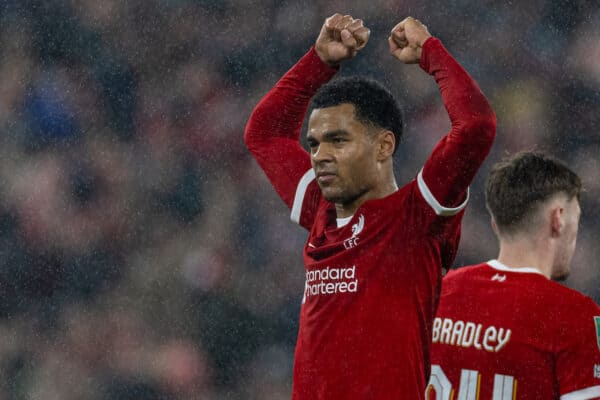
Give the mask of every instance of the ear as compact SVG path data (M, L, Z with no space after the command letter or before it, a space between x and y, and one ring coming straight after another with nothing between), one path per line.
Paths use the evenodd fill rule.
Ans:
M495 220L492 216L491 219L491 226L494 233L498 236L499 232L498 231L497 225Z
M550 219L551 227L551 233L552 237L557 237L561 235L565 225L564 218L564 207L556 207L551 209Z
M384 161L393 156L394 151L395 147L395 138L394 133L388 130L383 130L385 131L380 132L378 140L377 153L377 160L381 162Z

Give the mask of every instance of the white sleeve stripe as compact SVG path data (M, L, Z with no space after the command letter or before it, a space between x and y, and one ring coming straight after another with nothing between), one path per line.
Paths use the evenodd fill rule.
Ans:
M457 207L452 208L448 208L441 205L433 195L430 191L423 179L422 170L418 173L417 180L419 189L424 198L431 208L435 211L436 215L445 216L452 216L456 214L466 207L469 197L469 190L467 187L467 193L464 202Z
M560 397L560 400L586 400L595 398L600 396L600 385L596 385L598 386L588 387L588 388L565 394Z
M291 212L291 220L294 222L299 224L302 207L305 194L308 186L315 178L315 171L311 168L303 175L299 182L297 187L293 204Z

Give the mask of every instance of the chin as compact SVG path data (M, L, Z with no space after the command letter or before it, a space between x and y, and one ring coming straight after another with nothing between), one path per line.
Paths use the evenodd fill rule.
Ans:
M321 191L323 198L330 202L337 203L342 203L345 201L346 197L341 193L337 190L330 188L324 187L326 188L321 188Z
M323 198L332 203L345 203L344 198L338 195L334 194L329 194L325 192L323 192Z

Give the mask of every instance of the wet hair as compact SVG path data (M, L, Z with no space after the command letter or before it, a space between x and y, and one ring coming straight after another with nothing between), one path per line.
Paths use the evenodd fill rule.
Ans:
M488 177L486 188L486 205L496 224L499 233L509 235L525 231L531 226L536 212L544 202L559 193L564 193L568 199L579 198L582 185L578 175L561 162L541 152L528 151L530 152L521 152L494 165Z
M394 154L397 149L402 137L403 125L402 111L391 93L382 85L376 81L363 77L353 76L333 80L319 89L312 101L312 109L331 107L347 103L354 105L356 118L362 123L391 131L395 137L395 143Z

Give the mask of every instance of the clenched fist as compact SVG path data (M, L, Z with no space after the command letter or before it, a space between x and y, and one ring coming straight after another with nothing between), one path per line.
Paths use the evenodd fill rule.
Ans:
M369 38L370 32L368 28L363 26L363 21L360 19L354 19L349 15L336 14L326 19L315 44L315 50L322 61L330 65L334 66L345 60L352 58L365 46Z
M422 47L425 42L431 35L428 31L426 26L419 21L411 17L407 17L393 28L388 39L390 53L404 63L409 64L420 62Z

